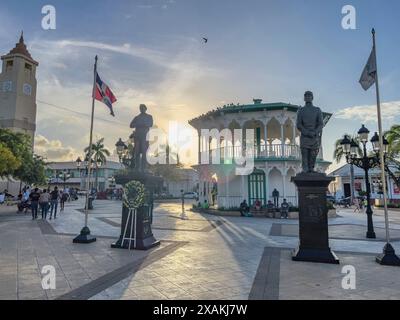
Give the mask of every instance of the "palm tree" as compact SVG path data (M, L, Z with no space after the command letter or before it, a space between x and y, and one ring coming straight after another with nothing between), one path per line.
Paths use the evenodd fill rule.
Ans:
M335 143L335 147L333 156L336 162L339 163L346 155L341 144L342 139L337 139ZM354 188L354 168L353 164L350 164L350 180L351 199L351 203L353 203L355 197ZM358 136L352 136L348 134L344 135L350 137L350 140L354 140L354 141L358 146L358 153L360 157L362 153L361 143Z
M100 138L97 142L92 144L92 155L91 159L94 161L96 170L95 183L96 191L98 187L98 165L104 165L106 162L106 157L111 155L109 150L105 148L104 143L104 138ZM87 157L90 158L89 155L89 147L85 147L84 152L85 152Z
M399 171L400 167L400 161L398 160L400 153L400 125L393 125L390 129L383 134L389 143L389 149L385 159L389 160L385 163L385 168L389 175L393 180L400 189L400 177L396 176L394 172L389 168L389 163L395 165Z
M399 156L400 152L400 125L393 125L390 129L390 130L384 133L384 135L389 143L389 154L393 157L395 158Z

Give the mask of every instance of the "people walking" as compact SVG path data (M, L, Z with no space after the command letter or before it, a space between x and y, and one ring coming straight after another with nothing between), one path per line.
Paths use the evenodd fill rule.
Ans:
M55 186L53 191L50 194L50 206L51 204L50 211L50 215L49 219L51 220L53 215L53 209L54 211L54 219L56 219L58 203L59 199L59 193L58 188L59 187Z
M353 202L355 207L353 212L356 213L356 212L360 213L360 201L361 203L360 199L356 198L355 197Z
M68 200L68 195L65 191L61 191L60 198L60 212L63 211L64 211L65 202Z
M39 203L41 210L42 219L46 220L49 207L50 195L45 188L43 191L40 196L39 201Z
M288 215L290 206L289 203L287 203L286 199L283 199L283 201L281 205L281 219L283 218L288 219Z
M35 188L31 194L30 192L29 198L31 202L32 220L37 219L38 210L40 195L38 188Z

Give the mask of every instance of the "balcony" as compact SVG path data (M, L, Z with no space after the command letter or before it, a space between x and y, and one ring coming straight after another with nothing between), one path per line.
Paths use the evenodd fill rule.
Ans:
M210 150L209 157L209 163L213 163L212 159L216 157L215 153L218 152L220 156L220 163L226 163L224 159L229 159L242 157L246 155L255 159L260 161L267 160L301 160L300 146L296 144L267 144L267 147L263 142L259 145L254 145L254 147L246 150L245 147L239 146L232 146L215 148ZM205 151L201 151L201 159L207 156ZM322 155L321 150L317 158L322 160Z

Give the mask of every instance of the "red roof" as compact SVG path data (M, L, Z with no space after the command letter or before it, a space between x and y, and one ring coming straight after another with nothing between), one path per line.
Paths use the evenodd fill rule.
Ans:
M36 64L38 64L32 57L27 48L24 42L23 33L22 31L18 44L17 42L16 45L7 55L2 57L2 58L5 57L12 55L18 54L22 55L26 57L32 62Z

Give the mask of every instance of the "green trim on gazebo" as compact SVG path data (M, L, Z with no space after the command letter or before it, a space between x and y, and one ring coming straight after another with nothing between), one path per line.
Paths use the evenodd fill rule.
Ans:
M288 111L297 112L301 106L291 104L287 103L277 102L279 103L260 103L241 105L226 105L210 111L200 116L195 118L188 121L189 124L195 127L195 123L199 121L209 119L216 116L223 116L224 114L244 112L252 112L276 110L282 110L287 109ZM323 112L324 124L328 122L332 115L331 113Z

